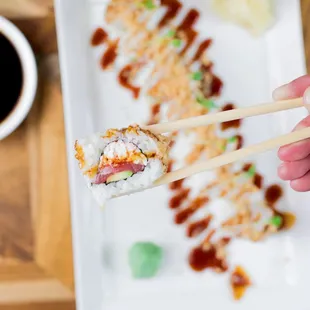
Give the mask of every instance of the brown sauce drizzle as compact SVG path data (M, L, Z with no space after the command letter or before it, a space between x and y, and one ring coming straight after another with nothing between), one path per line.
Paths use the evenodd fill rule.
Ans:
M160 112L161 105L158 103L156 105L155 103L152 107L152 108L151 112L153 116L157 116Z
M140 88L138 87L133 86L130 82L130 75L134 67L132 64L127 64L120 72L118 78L120 84L125 88L129 90L133 93L133 96L136 100L139 96L140 92Z
M213 74L213 79L211 83L211 96L219 96L221 92L223 86L223 82L222 81L218 76L214 75Z
M102 28L97 28L93 34L91 40L91 44L92 46L96 46L100 45L104 43L108 37L108 35L106 31Z
M185 17L178 27L177 30L178 31L187 31L188 29L193 27L197 21L200 15L198 11L195 9L190 9Z
M207 229L212 219L212 215L208 215L208 216L204 218L201 220L191 223L188 225L186 235L191 238L195 237L199 235Z
M200 272L208 268L214 269L216 271L222 273L227 271L228 267L227 263L224 257L223 258L218 256L216 245L209 243L206 245L203 244L198 247L194 248L190 253L189 258L189 263L191 267L194 271ZM223 246L225 246L224 243Z
M176 140L171 140L169 144L169 147L172 148L173 148L176 142L174 141Z
M251 168L253 164L251 163L247 163L243 165L242 169L245 173L246 172Z
M228 245L230 243L231 239L230 237L224 237L219 241L224 245Z
M283 195L283 191L281 187L279 185L275 184L268 187L265 192L265 200L269 206L273 207L279 200L282 196Z
M249 277L245 271L241 266L237 266L231 275L230 282L233 292L234 298L235 300L239 300L244 296L245 292L247 289L251 284L250 278Z
M168 173L172 171L173 167L173 162L174 164L173 160L171 160L168 162L167 173Z
M186 179L183 179L170 183L169 188L172 190L180 190L182 187L185 180Z
M185 32L183 33L185 33L187 37L187 41L186 44L180 53L181 56L183 56L191 46L195 40L197 36L197 32L191 29L190 29Z
M114 63L115 60L117 56L118 40L117 40L110 42L110 43L107 49L101 59L101 66L103 70L105 70Z
M212 68L213 64L211 63L207 65L201 65L200 69L204 76L207 75L209 79L204 78L202 81L202 91L205 97L219 96L221 92L223 85L223 83L221 79L212 73ZM210 74L212 78L211 82L210 83L209 76ZM204 87L204 84L206 84L206 87Z
M237 135L236 138L237 142L236 143L236 150L238 150L242 148L244 144L244 140L242 136L241 135Z
M233 120L231 121L223 122L221 125L222 130L224 131L230 128L239 128L241 125L241 120ZM235 109L235 106L233 104L229 103L222 108L222 111L227 111Z
M148 121L148 125L152 125L158 123L160 114L161 106L159 103L157 103L152 106L150 116L150 120ZM170 142L173 143L173 141ZM172 145L169 146L172 147Z
M253 183L257 188L261 189L263 187L263 183L264 179L263 176L257 173L256 173L253 178ZM246 172L254 165L251 163L248 163L244 164L244 165L242 169L245 173Z
M187 14L181 23L177 28L177 32L183 34L186 38L186 44L180 53L180 55L184 55L190 47L196 38L198 34L198 32L197 31L193 29L193 27L197 21L200 15L198 11L195 9L191 9Z
M182 5L179 1L175 0L161 0L160 2L161 6L165 6L167 7L167 11L160 21L158 25L159 28L161 28L165 26L172 20L176 17L182 7Z
M175 215L175 223L179 225L184 223L199 209L205 204L210 201L208 197L197 197L190 203L189 207L186 208L182 210Z
M171 198L169 202L169 206L171 209L175 209L180 207L185 200L187 199L190 193L190 189L189 188L185 188L185 189L180 190L176 195Z
M194 214L196 210L194 209L189 208L182 210L175 215L175 223L178 225L180 225L184 223Z
M206 39L208 40L204 40L199 46L192 60L194 62L200 60L205 51L209 48L212 43L212 40L210 39ZM207 70L210 70L211 68L212 67L207 67Z
M260 174L256 173L253 179L253 182L256 187L260 189L263 187L263 178Z
M195 248L190 252L189 259L189 263L192 269L199 272L204 270L208 268L218 268L223 271L226 271L227 269L226 265L223 265L223 261L222 260L217 258L216 255L216 250L214 246L212 244L208 250L204 250L202 246Z

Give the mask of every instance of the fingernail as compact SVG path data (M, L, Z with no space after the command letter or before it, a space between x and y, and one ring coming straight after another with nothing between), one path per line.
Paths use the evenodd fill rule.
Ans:
M304 95L303 100L304 98L304 103L309 112L310 112L310 87L308 87L305 92Z
M290 85L288 84L284 84L286 85L281 86L278 88L274 90L272 95L274 100L277 101L286 99L290 97Z

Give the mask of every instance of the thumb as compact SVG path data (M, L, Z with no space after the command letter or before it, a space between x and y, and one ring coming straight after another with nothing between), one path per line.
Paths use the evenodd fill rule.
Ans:
M273 96L274 100L278 101L279 100L283 100L296 98L304 96L303 97L305 106L309 112L310 114L310 75L305 75L294 80L289 83L282 86L273 91Z

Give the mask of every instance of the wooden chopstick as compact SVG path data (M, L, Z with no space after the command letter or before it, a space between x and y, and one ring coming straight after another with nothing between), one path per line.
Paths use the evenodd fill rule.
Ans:
M260 143L235 151L218 156L206 161L195 164L189 166L166 174L156 181L155 180L154 186L158 186L170 183L193 175L199 173L217 168L222 166L228 164L241 160L249 156L265 152L274 148L289 144L300 141L305 139L310 138L310 127L308 128L297 131L268 140L264 142Z
M212 124L225 122L233 120L242 119L247 117L260 115L272 113L286 110L298 108L303 106L303 101L301 97L296 99L281 101L254 106L245 108L241 108L217 113L204 115L180 120L152 125L145 127L145 129L149 130L155 133L155 134L159 134L176 131L183 129L192 128L209 125Z

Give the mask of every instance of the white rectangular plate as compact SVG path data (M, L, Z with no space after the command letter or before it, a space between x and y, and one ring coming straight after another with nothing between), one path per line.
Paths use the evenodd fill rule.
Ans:
M90 48L90 37L96 27L104 25L103 16L106 0L56 0L56 7L64 101L69 170L77 304L79 310L88 310L197 309L256 309L309 310L310 300L308 290L310 274L310 218L309 195L295 193L287 188L283 205L297 214L297 224L291 231L277 235L257 244L244 241L235 241L230 248L229 264L242 264L249 273L254 284L239 303L233 301L228 284L228 274L218 275L209 271L199 274L192 272L187 264L187 254L192 243L185 239L184 228L173 225L173 215L167 206L168 190L164 187L111 201L105 210L101 210L95 203L80 174L75 160L73 147L75 139L112 127L121 127L146 119L147 104L142 100L133 103L130 93L118 86L115 72L102 72L98 63L100 48ZM244 30L221 21L212 14L209 0L189 0L183 2L199 9L203 16L197 26L204 38L210 37L215 40L209 52L210 59L215 62L215 72L223 79L225 87L219 102L233 101L240 107L271 100L271 91L277 86L287 82L305 73L299 0L277 0L277 24L263 37L254 39ZM134 281L130 276L126 260L127 249L134 241L149 240L162 244L167 253L164 267L155 279L147 281ZM304 111L298 110L245 120L242 130L247 144L261 141L288 131L305 115ZM278 182L276 175L277 158L276 151L256 157L255 161L269 183Z

